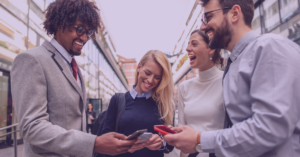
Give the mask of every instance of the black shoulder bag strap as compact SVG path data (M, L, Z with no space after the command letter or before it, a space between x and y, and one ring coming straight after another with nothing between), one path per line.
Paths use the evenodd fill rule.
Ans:
M117 99L117 105L118 103L117 107L118 105L117 110L117 114L116 121L115 132L118 132L118 125L119 121L125 110L126 104L125 106L126 101L125 97L125 93L116 93Z
M125 96L126 93L116 93L117 101L117 114L116 121L115 132L118 132L118 125L119 121L125 110L126 105L126 101ZM106 157L106 155L105 154L95 153L94 152L94 157L98 157L97 154L102 157Z

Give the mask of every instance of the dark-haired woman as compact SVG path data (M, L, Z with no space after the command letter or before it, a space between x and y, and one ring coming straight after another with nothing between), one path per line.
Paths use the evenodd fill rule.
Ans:
M92 133L93 128L94 124L95 116L96 118L96 113L93 108L93 106L90 102L88 105L88 107L86 112L87 128L87 133L90 133L88 132Z
M199 70L199 76L189 80L183 82L179 85L178 100L179 125L188 125L190 126L199 132L222 129L224 124L225 112L223 106L222 79L223 75L223 71L220 70L215 66L219 64L223 67L223 58L221 58L220 51L219 49L213 50L209 48L209 37L199 30L194 30L191 34L190 40L186 49L190 60L190 64L191 68ZM180 157L209 157L209 153L191 154L185 154L181 151Z

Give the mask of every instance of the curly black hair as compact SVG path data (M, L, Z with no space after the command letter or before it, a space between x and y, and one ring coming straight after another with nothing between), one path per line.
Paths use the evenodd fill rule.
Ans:
M44 14L46 15L46 19L43 24L44 24L44 28L46 31L48 36L49 35L54 35L61 26L64 29L68 27L69 27L75 23L76 19L87 25L89 28L95 30L97 33L97 28L100 28L100 17L99 10L95 3L88 0L56 0L55 2L51 3L45 11Z

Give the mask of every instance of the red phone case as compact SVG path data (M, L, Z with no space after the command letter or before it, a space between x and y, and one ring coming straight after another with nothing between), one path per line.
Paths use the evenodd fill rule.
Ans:
M164 135L170 134L174 134L177 133L164 125L156 125L155 127L154 125L154 130L163 134Z

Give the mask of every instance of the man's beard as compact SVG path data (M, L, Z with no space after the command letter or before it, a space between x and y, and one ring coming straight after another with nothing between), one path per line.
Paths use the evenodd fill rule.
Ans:
M227 20L228 19L224 19L221 25L215 32L213 39L210 41L209 46L212 49L222 49L227 48L231 40L233 33L232 29L231 29Z
M70 54L74 56L78 56L81 55L81 50L80 52L76 52L71 49L69 50L69 54Z

